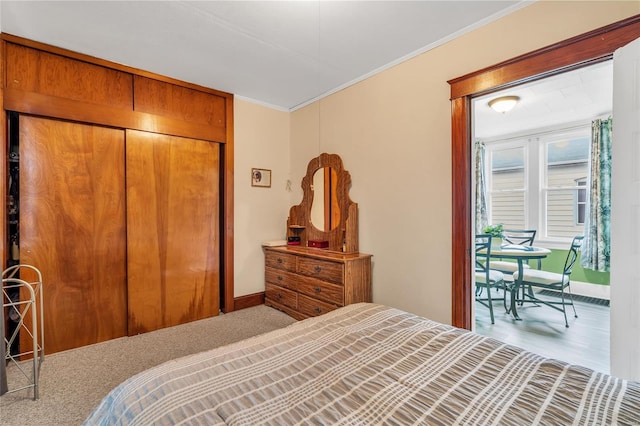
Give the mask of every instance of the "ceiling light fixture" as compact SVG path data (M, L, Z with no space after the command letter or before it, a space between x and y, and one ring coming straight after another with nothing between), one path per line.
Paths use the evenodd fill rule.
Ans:
M497 112L504 113L509 111L514 108L516 104L520 99L518 96L504 96L502 97L496 98L488 102L488 105Z

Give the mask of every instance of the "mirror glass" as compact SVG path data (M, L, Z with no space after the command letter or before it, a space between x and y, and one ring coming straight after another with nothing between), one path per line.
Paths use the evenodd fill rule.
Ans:
M337 174L335 170L329 167L319 168L314 174L312 186L313 196L311 208L311 223L318 229L326 232L334 229L340 224L340 212L336 189L337 181Z

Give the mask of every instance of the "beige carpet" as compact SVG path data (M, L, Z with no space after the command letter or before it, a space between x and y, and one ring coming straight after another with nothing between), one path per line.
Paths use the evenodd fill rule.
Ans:
M132 375L166 361L227 344L289 325L296 321L285 314L265 306L258 306L204 320L130 337L126 337L63 352L47 355L40 369L40 398L36 402L32 398L32 391L21 391L0 396L0 424L21 426L28 425L79 425L110 390ZM9 386L20 374L14 366L8 365Z

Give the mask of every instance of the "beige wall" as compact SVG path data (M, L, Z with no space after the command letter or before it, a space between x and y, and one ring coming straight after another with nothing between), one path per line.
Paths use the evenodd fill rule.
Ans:
M234 196L234 259L235 265L234 276L235 286L234 293L235 297L264 291L264 256L260 245L264 241L284 238L289 204L289 193L286 188L286 182L289 178L289 131L290 114L238 99L234 100L235 191ZM251 187L251 167L263 168L272 170L271 188Z
M538 2L330 96L316 103L291 113L290 148L282 156L290 155L290 174L294 188L289 198L291 203L298 203L302 193L296 193L309 160L321 152L339 153L352 177L351 198L359 204L360 251L373 254L373 300L447 323L451 323L451 147L449 87L448 80L628 17L640 13L640 2ZM273 210L284 211L279 218L274 218L274 235L283 229L288 207L279 207L280 198L274 194ZM241 265L236 258L236 276L245 267L261 269L263 264ZM240 196L242 170L237 167L236 198ZM244 143L238 134L237 125L242 118L239 114L236 118L236 147ZM236 280L236 296L244 293L244 284ZM236 236L243 225L236 219ZM243 214L236 200L236 216ZM261 240L253 238L255 246Z

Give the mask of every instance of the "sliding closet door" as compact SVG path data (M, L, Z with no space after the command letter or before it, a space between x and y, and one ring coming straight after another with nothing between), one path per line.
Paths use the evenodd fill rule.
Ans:
M114 129L41 118L21 116L19 121L20 183L20 262L33 265L41 270L43 278L45 351L51 353L104 341L126 335L126 300L124 152L124 131Z
M126 136L127 249L128 274L129 335L137 334L217 315L219 311L219 148L217 143L128 130Z

